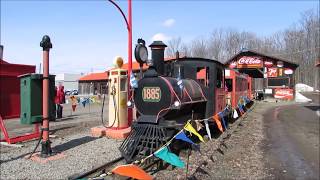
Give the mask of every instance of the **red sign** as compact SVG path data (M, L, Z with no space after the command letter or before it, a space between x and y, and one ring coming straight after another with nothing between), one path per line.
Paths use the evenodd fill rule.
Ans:
M244 56L240 58L237 63L237 68L262 68L262 62L263 62L260 57Z
M277 68L268 68L267 75L267 77L277 77L278 76L277 72Z
M275 89L275 92L274 97L280 99L284 99L289 100L293 99L293 89Z
M269 67L268 68L273 66L273 62L271 61L265 61L264 63L265 67Z

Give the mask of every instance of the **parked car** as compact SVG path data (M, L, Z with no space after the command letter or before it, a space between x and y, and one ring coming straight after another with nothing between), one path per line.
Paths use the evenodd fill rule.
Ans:
M74 90L70 93L73 95L78 95L78 90Z
M67 96L71 95L72 91L68 90L66 90L65 93L65 95L69 95Z

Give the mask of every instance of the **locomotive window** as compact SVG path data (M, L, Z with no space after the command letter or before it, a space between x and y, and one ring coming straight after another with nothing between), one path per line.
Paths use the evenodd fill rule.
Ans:
M223 74L222 69L218 68L217 69L217 74L216 79L217 77L216 86L218 88L223 88Z
M209 67L197 67L197 81L204 86L208 87L209 85Z
M275 86L288 87L290 83L289 78L290 77L284 77L280 78L268 78L268 86L273 87L271 86Z

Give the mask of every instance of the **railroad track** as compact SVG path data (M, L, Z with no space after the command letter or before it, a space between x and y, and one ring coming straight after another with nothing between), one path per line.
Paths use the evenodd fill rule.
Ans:
M107 177L106 173L110 172L112 169L116 167L116 165L120 165L127 164L123 157L119 157L100 166L86 172L68 177L69 180L75 180L84 178L101 179L105 179L106 175ZM153 174L160 170L161 169L155 168L157 169L151 169L160 162L160 159L156 159L158 160L154 160L153 162L143 166L142 169L151 174ZM132 178L128 178L126 179L130 179Z
M118 164L122 161L125 162L123 157L119 157L102 165L93 169L88 171L81 174L78 174L68 177L69 180L75 180L85 178L92 178L97 177L104 173L111 171L112 168L114 168L114 166Z

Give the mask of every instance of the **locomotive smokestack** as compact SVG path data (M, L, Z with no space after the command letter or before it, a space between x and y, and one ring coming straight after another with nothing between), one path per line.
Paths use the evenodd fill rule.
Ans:
M164 75L164 51L167 46L161 41L155 41L149 46L151 49L152 53L152 57L153 65L155 69L159 75Z

